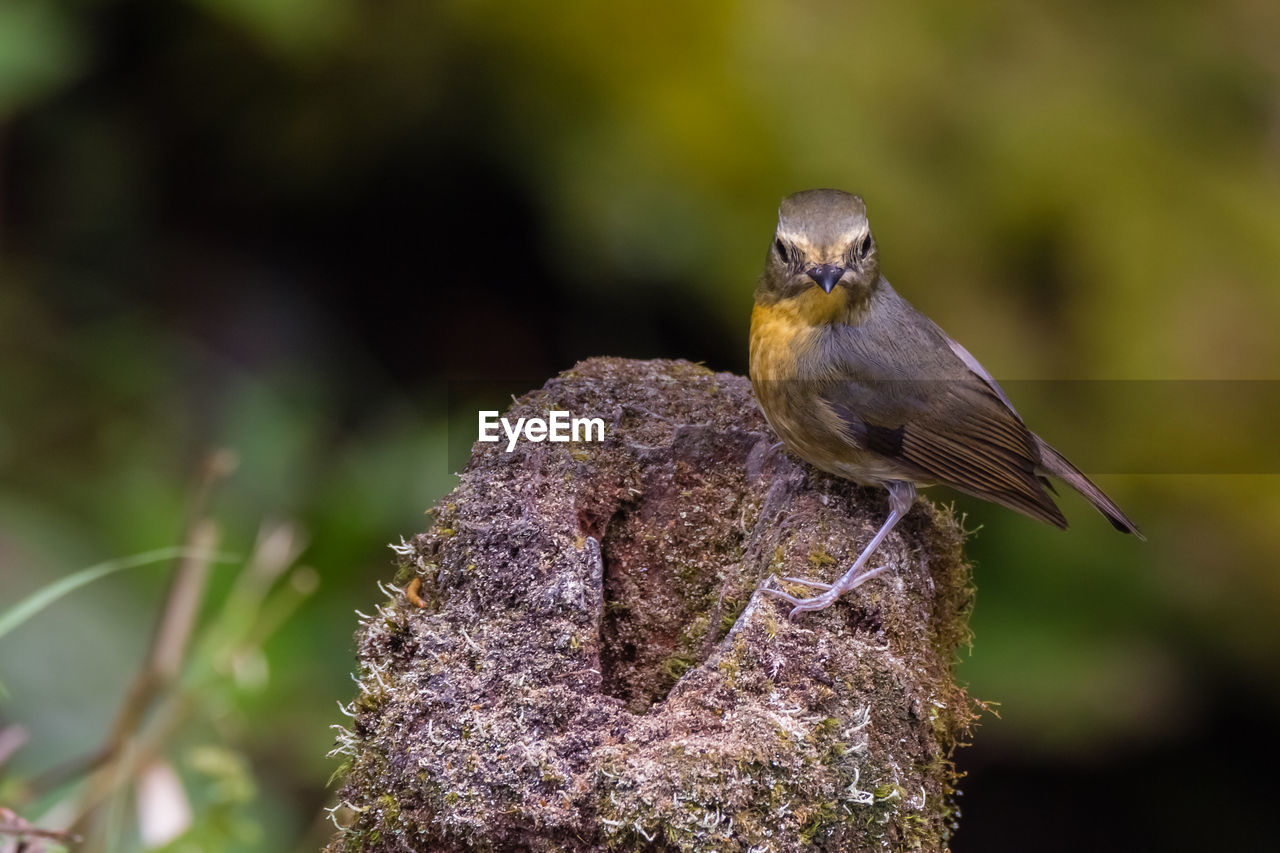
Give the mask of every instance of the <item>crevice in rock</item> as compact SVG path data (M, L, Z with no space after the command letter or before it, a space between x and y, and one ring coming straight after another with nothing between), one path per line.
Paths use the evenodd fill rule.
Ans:
M670 461L653 471L644 491L633 500L620 505L606 524L602 539L604 611L601 620L600 666L605 694L622 700L633 713L642 713L665 698L684 673L707 659L745 605L756 580L742 578L742 557L749 526L738 522L748 509L739 498L726 501L725 496L743 494L746 457L755 441L692 429L677 437Z

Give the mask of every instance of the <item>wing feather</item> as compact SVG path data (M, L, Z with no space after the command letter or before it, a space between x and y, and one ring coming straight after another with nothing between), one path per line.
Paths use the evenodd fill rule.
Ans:
M894 383L891 393L883 382L865 383L850 379L831 385L822 396L854 435L870 437L890 435L901 436L900 442L867 441L863 447L897 463L922 482L938 482L983 499L994 501L1062 528L1067 524L1037 475L1040 459L1036 439L989 384L975 376L972 380L924 381L905 380Z

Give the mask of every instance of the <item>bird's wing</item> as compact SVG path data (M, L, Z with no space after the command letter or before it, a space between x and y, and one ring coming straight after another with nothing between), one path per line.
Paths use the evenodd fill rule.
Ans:
M939 482L983 499L991 500L1062 528L1067 521L1048 494L1037 472L1039 457L1033 436L994 390L976 377L972 380L893 380L891 388L887 382L848 380L828 386L822 397L840 419L858 445L879 454L914 473L921 482Z
M853 442L912 472L922 482L940 482L967 493L996 502L1062 528L1067 522L1045 489L1038 443L1013 409L1000 387L975 358L931 321L889 290L877 318L861 327L845 327L825 351L841 364L820 394L846 428Z
M1060 453L1040 437L1032 434L1031 439L1035 446L1035 456L1039 463L1036 470L1051 473L1062 478L1091 502L1117 530L1135 535L1138 539L1146 539L1136 525L1102 490ZM972 354L933 322L929 321L935 332L946 341L953 353L996 394L1007 408L1017 416L1012 404L997 382ZM1050 481L1038 473L1038 478L1050 492L1055 491Z
M945 341L950 349L970 371L983 381L999 398L1004 405L1017 416L1017 414L1010 400L994 378L966 348L950 336L934 322L929 320L929 324L939 337Z

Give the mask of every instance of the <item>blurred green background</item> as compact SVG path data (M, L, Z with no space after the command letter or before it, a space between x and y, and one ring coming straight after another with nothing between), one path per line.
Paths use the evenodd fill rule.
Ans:
M858 190L868 202L887 278L1003 378L1030 423L1093 474L1146 530L1146 545L1118 535L1074 495L1062 500L1074 527L1065 535L995 507L965 501L979 593L973 646L958 669L976 697L1000 703L957 760L969 772L955 851L1161 849L1262 849L1274 840L1259 805L1280 794L1271 726L1280 710L1280 498L1275 433L1280 409L1280 6L1259 0L1160 3L524 2L296 0L9 0L0 3L0 610L79 567L182 542L203 461L217 447L234 450L239 465L211 494L221 550L247 556L264 529L289 540L287 564L257 575L235 563L212 567L176 723L158 737L151 762L178 775L117 780L85 849L143 850L135 809L181 789L192 804L191 828L165 850L315 850L325 837L335 704L352 696L354 608L371 609L392 569L387 545L426 526L421 513L452 485L459 431L474 430L474 388L525 390L586 356L683 357L744 373L751 292L782 194L818 185ZM148 647L172 571L163 564L119 573L65 599L0 640L0 730L26 742L7 756L0 737L0 804L44 825L63 826L84 794L75 774L45 774L101 745Z

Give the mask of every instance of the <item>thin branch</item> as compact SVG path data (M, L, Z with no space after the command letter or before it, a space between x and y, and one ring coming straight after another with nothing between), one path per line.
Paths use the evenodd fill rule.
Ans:
M124 746L137 731L156 697L177 675L187 643L194 626L209 567L208 559L188 558L181 563L159 626L146 660L133 682L98 756L98 768L90 779L73 826L82 830L94 807L118 784L117 764ZM216 542L216 528L210 520L198 522L192 532L191 545L201 551L212 552Z
M17 836L21 839L27 837L45 838L65 844L77 843L82 839L78 836L67 832L40 828L32 825L11 809L0 807L0 835L10 835Z
M44 829L27 825L0 824L0 834L44 838L61 842L65 844L78 843L82 840L80 836L68 832Z
M235 454L220 449L209 456L202 467L189 507L185 542L191 549L181 561L171 584L164 609L152 639L148 653L113 723L101 750L90 758L95 769L86 786L72 828L82 833L90 823L97 806L122 783L121 766L125 746L136 734L156 698L179 674L189 640L194 629L211 561L199 555L211 553L216 545L217 531L213 521L204 516L214 486L235 468Z

